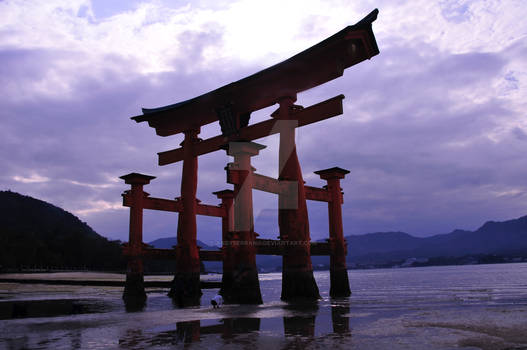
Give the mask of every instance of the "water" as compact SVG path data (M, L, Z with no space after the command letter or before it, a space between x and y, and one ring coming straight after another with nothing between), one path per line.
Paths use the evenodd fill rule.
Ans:
M240 349L317 349L321 348L386 349L527 349L527 264L501 264L497 265L484 265L395 269L355 270L349 272L352 294L350 298L331 300L328 296L330 274L326 271L316 271L315 276L323 298L317 304L289 304L280 302L281 274L275 273L259 275L264 304L257 306L225 305L219 309L212 309L208 301L218 290L204 290L201 307L180 309L174 308L164 289L149 289L147 307L141 312L126 312L121 299L122 287L100 287L0 284L0 349L169 349L180 348L203 349L217 348ZM42 277L92 279L123 279L118 275L78 273L46 275ZM219 279L219 276L206 276L207 279ZM170 277L151 277L159 280Z

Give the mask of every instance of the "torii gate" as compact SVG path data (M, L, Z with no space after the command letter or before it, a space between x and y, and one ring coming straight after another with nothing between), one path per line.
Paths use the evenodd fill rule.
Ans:
M180 148L158 153L160 166L183 161L181 197L175 200L151 198L142 188L155 177L134 173L120 177L133 187L123 194L123 204L130 207L130 241L123 249L129 260L124 299L145 300L142 266L142 256L175 256L177 268L169 295L180 305L198 305L201 292L199 276L200 260L223 260L222 294L227 301L237 303L262 303L255 260L255 254L283 254L282 300L301 298L316 299L320 297L318 288L314 279L310 255L331 255L330 282L330 296L350 296L350 290L345 262L346 246L343 236L341 207L342 199L340 180L349 172L338 167L315 172L329 183L324 189L305 186L296 150L295 128L343 114L342 101L344 96L340 95L306 108L294 105L298 93L325 83L342 75L345 69L379 54L372 27L378 13L377 8L362 20L285 61L245 78L189 100L154 109L143 109L143 114L132 118L137 122L146 121L162 137L184 132L184 140ZM202 205L196 197L197 184L198 156L216 151L224 148L235 161L227 166L227 182L234 185L234 191L226 190L214 193L223 201L220 206ZM142 209L149 209L179 212L176 250L151 249L142 242ZM258 240L253 225L252 188L278 194L280 241ZM276 133L280 134L279 153L279 177L275 179L256 174L251 166L250 158L266 147L251 141ZM222 238L224 243L221 252L200 252L197 245L196 215L222 216ZM310 238L306 199L328 201L330 238L328 244L311 243ZM274 104L279 104L271 119L249 126L250 113ZM197 138L202 126L216 121L220 122L222 134L205 140Z

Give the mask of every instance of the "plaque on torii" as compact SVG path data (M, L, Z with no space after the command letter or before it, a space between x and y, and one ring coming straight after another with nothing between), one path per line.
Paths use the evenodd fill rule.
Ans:
M234 230L223 234L234 242L247 242L231 248L229 286L222 289L228 301L243 303L262 303L254 258L256 237L253 226L251 189L258 189L278 194L280 239L285 242L310 242L306 199L322 200L329 203L331 262L331 296L349 296L349 284L345 267L345 243L343 239L341 209L342 196L339 181L348 171L338 168L327 169L316 173L329 182L326 190L305 186L296 150L294 129L343 114L342 102L345 96L340 95L306 108L295 105L297 94L342 76L345 69L379 54L371 24L377 18L378 10L374 10L359 22L347 27L317 44L284 61L245 78L191 99L159 108L143 109L143 114L131 118L137 122L147 122L161 137L183 133L185 137L180 148L158 153L159 166L183 161L181 196L175 203L145 197L140 200L150 206L163 205L179 212L178 223L177 268L170 294L181 305L198 304L201 293L199 285L199 250L196 244L196 214L228 217L225 203L217 208L200 204L196 197L198 164L197 159L201 155L224 149L235 159L227 168L228 182L234 184L234 205L230 204L235 224L223 224L224 228ZM299 298L318 299L320 295L312 273L310 243L283 246L282 300L289 300ZM257 155L264 146L250 142L274 134L280 134L278 180L256 174L251 166L250 157ZM280 105L270 119L256 124L250 124L250 113L276 104ZM201 127L217 121L220 123L222 134L205 140L197 138ZM226 193L215 192L224 201ZM127 206L134 207L129 201Z

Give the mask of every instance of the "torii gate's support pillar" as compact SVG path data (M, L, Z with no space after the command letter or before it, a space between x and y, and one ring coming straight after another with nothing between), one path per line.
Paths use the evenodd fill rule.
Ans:
M181 198L183 209L179 214L178 219L176 265L176 271L171 289L169 295L178 306L182 306L199 305L202 293L200 286L200 268L199 251L197 245L197 226L196 222L197 206L196 196L198 163L197 158L192 151L195 143L199 142L197 136L199 129L186 130L183 145L183 150L184 154L181 184Z
M347 250L346 243L343 236L342 213L341 205L343 200L340 184L340 179L343 179L350 171L337 167L314 172L327 182L327 189L331 196L331 200L328 204L328 210L330 245L331 252L330 259L330 297L346 297L351 295L346 265L346 256Z
M295 137L295 128L298 122L289 116L294 107L293 103L296 98L286 97L279 100L280 106L278 113L274 117L283 121L280 127L279 162L279 181L293 181L297 183L297 193L280 193L279 198L279 219L280 239L288 243L283 258L282 291L281 300L294 300L299 298L310 299L320 299L319 290L313 275L310 253L310 235L304 183L296 150Z
M229 295L225 295L225 300L230 303L251 304L261 304L262 300L256 264L256 250L255 243L256 235L254 231L253 212L252 195L253 169L251 166L250 157L258 154L265 146L252 142L230 142L228 148L228 154L234 157L234 163L229 165L228 176L238 176L239 181L237 181L234 187L234 230L232 243L234 262L232 287Z
M146 295L144 285L144 281L142 255L143 244L142 239L143 213L143 200L145 193L142 187L147 184L156 177L135 173L131 173L120 177L127 184L131 184L131 190L132 204L130 208L129 239L125 252L128 258L126 278L123 298L126 304L132 306L143 306L146 300Z
M234 212L233 208L234 194L233 190L225 190L219 191L213 193L222 201L221 206L226 210L226 216L222 217L222 256L223 262L222 285L220 293L225 299L229 298L232 292L233 276L234 261L232 241L232 234L234 230Z

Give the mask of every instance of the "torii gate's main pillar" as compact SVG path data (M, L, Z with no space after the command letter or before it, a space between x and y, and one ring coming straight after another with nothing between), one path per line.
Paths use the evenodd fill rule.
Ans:
M169 295L174 301L179 306L199 305L202 293L200 286L200 268L199 251L197 245L197 225L196 221L197 207L196 193L197 189L197 180L198 162L197 157L193 152L194 145L199 141L198 137L199 129L191 129L184 132L185 137L182 144L184 154L181 184L181 201L184 209L179 213L178 220L177 236L176 271L171 289Z
M328 204L329 234L329 240L331 252L330 259L330 297L346 297L351 294L346 264L346 255L347 251L346 243L343 236L342 211L341 205L343 200L340 184L340 179L343 179L350 171L337 167L314 172L327 182L327 189L331 196L331 200Z
M233 277L230 291L224 289L224 295L226 302L232 303L249 304L262 304L262 300L256 264L256 249L255 244L256 234L254 230L252 194L253 182L253 169L249 158L258 154L265 146L252 142L230 142L228 146L228 154L234 157L234 163L231 163L228 169L228 176L238 176L239 180L234 187L234 230L232 240L233 246L231 247L233 254Z
M308 216L303 178L296 150L295 135L296 120L291 120L290 113L294 107L293 103L296 97L285 97L279 100L280 107L277 115L272 115L276 118L284 121L280 129L279 160L279 181L293 181L297 183L297 193L279 193L279 221L280 239L286 243L285 252L283 256L282 291L281 300L291 300L299 298L316 299L320 298L319 290L313 275L310 252L310 238Z

